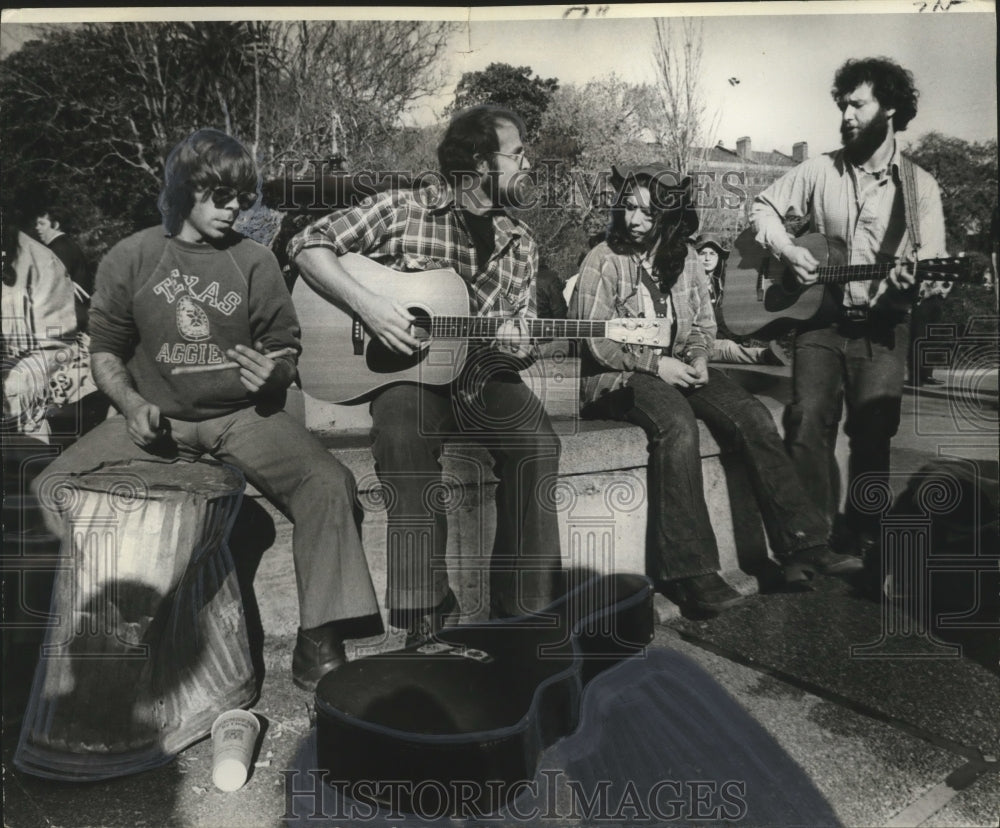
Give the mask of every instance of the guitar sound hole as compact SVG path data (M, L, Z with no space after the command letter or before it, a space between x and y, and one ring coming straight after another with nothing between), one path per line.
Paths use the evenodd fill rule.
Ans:
M379 374L390 374L409 369L419 364L426 357L426 349L422 349L410 355L402 354L387 348L377 337L371 336L365 355L369 371ZM427 342L431 337L431 320L426 311L419 308L408 308L409 312L416 317L413 323L412 335L421 342Z
M422 342L429 340L431 337L431 320L425 311L419 308L408 308L408 310L415 318L412 332L415 337Z

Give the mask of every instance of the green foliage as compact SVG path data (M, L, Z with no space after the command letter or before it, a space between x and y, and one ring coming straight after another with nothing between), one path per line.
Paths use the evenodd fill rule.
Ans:
M543 79L536 75L532 78L532 68L527 66L515 67L505 63L492 63L484 70L464 73L456 88L455 101L451 108L453 112L476 104L492 103L513 110L524 120L528 139L535 139L543 116L558 86L558 80L554 78Z
M933 175L940 185L950 250L959 251L970 249L989 251L988 231L992 212L997 202L998 167L997 144L996 140L978 143L972 142L930 131L921 137L908 153L914 161Z
M424 136L405 134L401 117L416 100L439 91L444 79L439 61L453 25L407 21L313 22L236 22L93 24L49 28L0 63L0 184L5 215L28 229L37 207L55 201L73 217L74 229L92 260L132 230L160 221L154 202L161 185L164 158L177 141L199 127L217 127L239 138L254 152L266 178L291 170L309 170L337 151L345 154L352 168L394 167L401 156L423 156Z

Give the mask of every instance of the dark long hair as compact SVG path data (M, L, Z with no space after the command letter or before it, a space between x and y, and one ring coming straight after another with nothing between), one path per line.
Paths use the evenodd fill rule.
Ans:
M164 185L159 196L158 203L165 229L172 235L176 235L194 206L195 190L228 185L244 192L258 192L260 180L253 157L238 140L216 129L205 128L196 131L175 146L165 162Z
M698 230L699 220L690 198L690 178L685 178L678 187L644 176L630 177L619 190L612 208L607 240L613 252L627 255L647 252L655 247L653 259L653 275L664 293L672 288L683 271L689 248L688 239ZM624 201L635 184L649 188L653 227L644 243L638 244L632 241L625 223Z

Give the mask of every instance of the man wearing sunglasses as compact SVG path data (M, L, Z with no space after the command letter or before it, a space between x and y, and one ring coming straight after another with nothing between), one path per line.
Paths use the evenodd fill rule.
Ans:
M49 466L35 488L44 493L52 475L85 472L113 460L195 460L205 453L235 467L294 523L293 548L301 623L292 663L293 681L311 691L322 676L344 663L343 633L359 619L379 612L356 521L355 483L351 473L283 409L285 393L294 377L300 346L299 323L277 262L272 252L232 230L238 213L256 202L259 179L253 159L240 142L217 130L201 129L178 144L165 162L165 183L158 202L164 222L121 241L101 261L91 308L92 368L95 380L120 412L81 439Z
M523 119L509 110L485 104L455 114L437 150L442 182L419 190L391 191L315 222L292 240L288 251L306 280L322 297L352 307L372 334L395 353L412 354L421 346L410 325L415 319L404 304L373 292L341 264L340 255L359 252L419 280L421 271L441 267L453 268L466 282L472 314L506 319L492 345L471 346L463 371L451 386L398 383L378 391L372 402L372 448L381 482L392 493L387 507L388 603L391 625L406 629L408 645L436 632L458 610L444 564L447 536L445 507L429 494L441 491L441 445L446 436L487 445L495 459L497 515L490 574L490 616L513 616L545 606L552 599L561 562L552 487L556 479L560 445L543 407L517 373L533 357L532 345L517 320L536 316L535 281L539 255L530 231L505 209L523 202L522 189L527 185Z

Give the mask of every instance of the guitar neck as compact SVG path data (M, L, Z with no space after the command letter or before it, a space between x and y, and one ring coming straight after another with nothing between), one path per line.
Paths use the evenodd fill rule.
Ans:
M853 281L879 280L888 276L894 265L887 263L880 264L820 267L817 272L817 282L825 284L841 284Z
M825 284L841 284L854 281L880 280L888 276L895 266L891 263L879 263L879 264L820 267L817 271L817 282ZM921 272L919 261L915 275L915 280L951 279L957 281L963 281L961 274L957 272L953 275Z
M606 321L563 319L518 319L520 325L531 338L550 339L580 339L601 338L606 336L607 326ZM508 320L503 318L459 316L432 316L430 332L433 337L478 340L490 340L494 339L501 324Z

